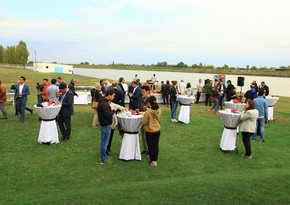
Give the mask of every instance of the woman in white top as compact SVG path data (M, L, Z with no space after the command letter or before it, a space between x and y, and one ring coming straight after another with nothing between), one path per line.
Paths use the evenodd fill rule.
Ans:
M251 145L250 140L251 136L255 133L256 129L256 123L258 116L258 112L255 108L254 103L252 100L248 99L245 106L244 111L240 119L240 130L242 133L242 140L245 147L245 152L246 153L242 154L242 157L250 159L252 158L251 149Z
M184 94L188 96L192 96L193 95L193 91L191 87L191 83L187 83L186 88Z

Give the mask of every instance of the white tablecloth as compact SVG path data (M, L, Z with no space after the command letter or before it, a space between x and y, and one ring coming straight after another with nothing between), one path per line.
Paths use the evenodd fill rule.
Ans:
M244 108L246 104L244 103L238 103L228 102L224 102L226 109L230 109L234 108L238 111L241 112Z
M75 96L74 97L74 104L86 104L86 105L90 103L91 103L91 96L90 92L77 92L78 96L79 97Z
M206 98L205 93L201 93L200 97L199 102L205 102L205 96ZM194 93L195 98L196 100L196 97L197 93Z
M59 112L61 108L61 105L44 107L37 107L35 104L34 108L36 109L38 116L42 119L39 133L38 140L39 143L48 143L52 144L55 143L59 143L58 134L57 130L56 123L55 119Z
M227 110L225 111L219 111L219 115L220 115L223 122L224 126L223 134L222 135L220 144L220 148L225 151L231 151L235 150L236 146L236 142L237 128L239 124L240 120L241 113L233 113L227 111Z
M177 100L181 103L181 106L178 118L178 121L182 122L186 124L188 124L190 121L190 105L193 101L194 103L195 97L191 96L189 97L185 95L179 95L181 96L177 96Z
M121 127L121 129L125 132L123 137L122 142L119 158L119 159L128 160L142 160L141 156L139 140L139 135L138 133L142 126L142 115L123 116L122 114L118 114L117 116L118 122Z
M273 97L269 96L267 97L266 97L268 104L268 120L274 120L274 116L273 118L274 112L274 106L277 102L279 99L279 97Z

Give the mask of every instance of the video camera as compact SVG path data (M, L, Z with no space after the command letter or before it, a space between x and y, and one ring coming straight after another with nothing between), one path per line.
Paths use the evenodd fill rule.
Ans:
M36 89L40 91L41 93L43 91L44 85L37 83L36 84Z

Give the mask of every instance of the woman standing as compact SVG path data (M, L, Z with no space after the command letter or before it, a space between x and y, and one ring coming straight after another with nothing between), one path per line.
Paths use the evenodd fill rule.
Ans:
M213 107L208 111L211 112L212 112L213 109L216 115L217 113L217 112L219 105L219 96L220 96L219 92L220 86L217 84L212 92L212 98L214 98L214 103Z
M101 88L102 88L100 84L96 83L95 86L96 87L91 90L92 101L91 103L95 102L99 102L99 100L103 97L102 94ZM94 128L98 127L99 123L98 115L97 111L97 107L93 108L94 110L94 115L92 125L93 129Z
M157 165L158 156L159 150L160 127L160 118L161 112L154 96L150 96L147 100L146 102L147 106L148 109L146 111L143 116L142 122L144 126L144 129L146 134L146 138L148 149L150 159L149 164L152 167L156 167Z
M240 130L242 133L242 140L245 147L245 153L241 156L248 159L250 159L252 158L251 149L251 145L250 140L251 136L255 133L256 129L256 123L258 116L258 112L255 108L254 106L254 102L252 100L248 99L245 106L244 111L240 119Z
M177 87L177 81L173 81L172 86L170 89L170 98L171 114L171 121L173 122L177 122L176 117L177 108L178 104L177 98L178 94Z
M191 87L191 83L188 82L186 86L186 89L184 94L188 96L188 97L193 95L193 91Z

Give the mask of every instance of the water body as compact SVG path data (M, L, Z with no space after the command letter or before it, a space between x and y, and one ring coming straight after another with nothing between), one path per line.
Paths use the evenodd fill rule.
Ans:
M94 69L74 68L74 74L91 77L102 78L106 77L110 79L117 80L121 77L124 77L128 84L130 82L134 79L136 73L139 79L143 82L151 78L155 74L159 82L169 80L169 81L174 80L181 81L179 80L184 80L185 83L190 82L193 88L195 88L199 78L203 80L203 83L205 79L214 79L214 75L218 75L216 74L190 73L176 72L147 71L138 71L126 70L104 69ZM276 77L252 76L228 75L226 75L226 80L231 80L233 85L237 87L237 92L240 92L241 87L237 86L237 77L245 77L244 85L246 85L242 87L242 92L246 92L250 88L250 84L255 80L259 84L263 81L269 86L270 94L273 95L277 95L281 96L290 97L290 88L287 86L290 85L290 78Z

